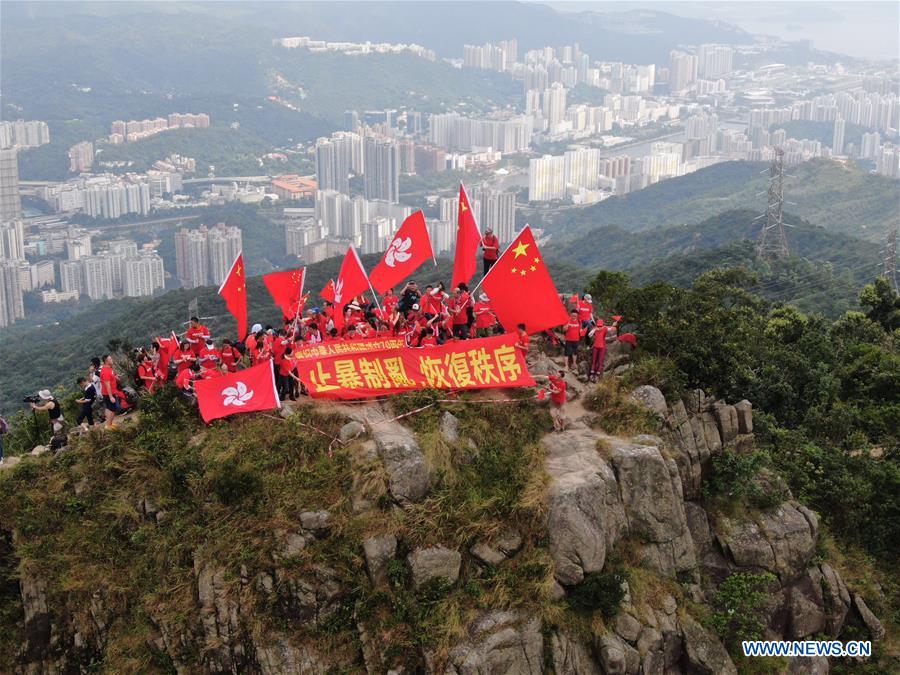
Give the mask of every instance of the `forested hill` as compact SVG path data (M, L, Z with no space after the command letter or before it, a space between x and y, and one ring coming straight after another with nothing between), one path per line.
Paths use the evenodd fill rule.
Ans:
M616 225L629 232L699 222L729 209L749 209L755 211L753 218L764 211L767 176L765 163L724 162L681 177L670 179L636 192L582 208L561 209L529 216L531 224L547 228L556 240L573 240L604 225ZM789 169L785 187L788 210L793 214L828 230L880 242L887 230L898 223L897 209L886 209L884 205L900 203L900 182L868 173L856 166L848 166L829 160L814 160Z

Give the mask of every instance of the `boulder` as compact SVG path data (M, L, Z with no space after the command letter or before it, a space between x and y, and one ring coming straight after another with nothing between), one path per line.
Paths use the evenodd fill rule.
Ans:
M714 454L721 450L723 443L716 417L712 412L705 411L700 414L705 442L710 454Z
M412 572L414 586L417 590L433 579L442 578L454 584L458 578L461 564L461 554L457 551L448 549L442 546L416 549L406 557Z
M793 502L786 502L775 509L758 513L755 520L748 519L738 520L722 516L717 523L716 537L722 549L738 568L767 570L775 574L783 584L788 584L804 572L815 551L815 545L818 533L818 518L805 507Z
M626 518L628 534L634 536L647 543L644 549L644 562L661 574L671 576L696 568L697 562L685 515L681 481L674 461L664 459L657 447L617 442L612 444L611 461L617 481Z
M737 435L738 431L738 417L735 407L721 402L717 402L713 410L721 438L722 443L726 444L733 440Z
M667 446L675 460L682 483L682 490L686 499L697 499L700 495L703 464L706 458L702 452L698 449L693 427L682 401L677 401L672 407L667 423L668 429L666 436L668 442Z
M641 633L643 626L635 617L625 612L620 611L614 618L613 625L615 633L624 640L631 643L635 643L638 639Z
M374 420L370 426L372 435L388 476L388 483L390 491L395 500L401 503L421 501L429 491L431 479L426 459L412 432L395 420L387 419L382 413L382 418Z
M492 542L479 542L471 547L470 551L477 559L486 564L497 565L501 563L516 553L522 547L522 536L516 529L510 529L505 531Z
M636 402L654 413L661 418L665 416L668 410L664 395L659 389L651 385L641 385L631 392L630 397Z
M360 513L373 509L381 498L387 496L387 486L382 472L383 466L374 441L367 440L362 443L351 448L350 455L350 461L352 469L351 504L354 513Z
M30 454L34 456L39 456L49 452L49 447L42 445L37 445L31 450Z
M451 649L446 674L469 675L495 674L500 675L540 675L543 671L543 641L540 618L526 619L516 612L504 611L490 611L475 621L469 628L470 639Z
M447 442L452 444L457 442L459 439L459 434L458 429L459 421L453 414L446 410L441 417L439 426L440 432L443 437Z
M640 671L640 665L641 661L639 652L615 635L607 634L599 637L595 640L594 651L596 657L606 675L637 675Z
M747 400L745 399L734 405L737 417L738 434L749 434L753 433L752 404Z
M384 534L370 537L364 540L363 546L368 574L373 585L386 585L388 581L388 569L390 561L396 556L397 540L393 534Z
M717 637L705 629L689 615L685 615L681 621L683 635L684 657L687 672L698 673L704 675L737 675L737 671L726 650Z
M823 604L821 582L818 574L813 575L807 574L785 590L788 620L785 635L792 640L800 640L823 630L826 620Z
M823 606L826 614L825 627L826 633L832 637L837 637L840 633L852 602L849 591L840 574L826 563L822 563L818 568L820 576L823 599Z
M574 430L545 437L543 442L547 452L546 467L550 477L547 528L558 581L566 586L579 583L586 573L600 571L603 567L608 549L620 538L626 523L615 476L608 463L601 458L597 451L598 435L590 430Z
M561 632L554 632L550 637L550 653L553 669L556 675L602 675L602 671L591 656L588 648L575 639Z
M884 639L886 634L884 627L875 615L871 611L866 604L863 597L856 593L852 593L852 600L853 606L869 632L873 641L880 641Z
M339 431L339 438L343 443L347 443L364 435L365 433L365 427L360 422L353 420L343 425Z
M300 521L302 529L320 537L326 534L330 527L330 513L325 510L311 512L304 512L300 514Z

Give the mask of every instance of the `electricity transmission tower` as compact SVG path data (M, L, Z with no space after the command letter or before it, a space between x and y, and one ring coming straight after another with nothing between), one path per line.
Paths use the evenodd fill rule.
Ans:
M757 219L765 218L765 223L760 233L757 243L757 256L768 259L788 257L789 253L783 217L784 195L784 179L783 148L775 148L775 159L768 170L769 176L769 184L767 192L767 206L766 213Z
M887 245L883 252L884 256L883 261L883 274L896 292L900 289L900 285L898 285L897 266L897 248L898 228L894 228L887 237Z

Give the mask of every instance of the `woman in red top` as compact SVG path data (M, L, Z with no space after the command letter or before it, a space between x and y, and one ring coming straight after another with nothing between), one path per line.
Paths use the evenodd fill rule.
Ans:
M601 318L597 325L590 333L592 340L592 353L588 372L589 382L595 382L603 376L606 352L606 341L608 329Z
M172 360L177 366L178 374L189 368L196 361L196 357L189 345L186 341L182 341L179 348L174 353Z
M145 388L150 394L154 393L157 382L157 376L155 367L149 354L146 353L138 367L138 372L139 384Z
M221 363L224 364L229 372L236 372L238 369L238 365L242 359L242 355L233 345L229 339L224 339L222 345L220 352Z
M567 400L567 384L565 380L565 371L560 369L557 375L552 375L548 376L550 396L550 411L553 422L554 430L558 432L563 432L568 423L565 413L564 407Z
M382 302L382 306L385 316L390 316L398 305L399 299L394 293L393 288L389 288L384 294Z
M479 295L479 301L474 305L475 327L478 337L488 337L497 322L496 317L493 312L487 295L483 293Z

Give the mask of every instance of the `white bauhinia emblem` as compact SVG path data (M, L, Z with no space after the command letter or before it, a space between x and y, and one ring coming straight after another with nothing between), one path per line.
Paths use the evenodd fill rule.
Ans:
M252 390L248 390L245 383L238 381L234 387L226 387L221 393L224 398L223 406L233 406L242 407L253 397L254 393Z
M386 253L385 260L387 266L393 268L396 263L403 263L411 258L411 253L409 250L412 245L412 239L409 237L402 239L398 237L391 244Z
M335 304L340 304L342 297L342 292L344 283L342 279L339 279L334 285L334 294Z

